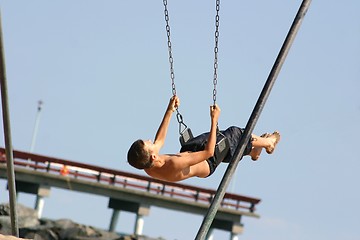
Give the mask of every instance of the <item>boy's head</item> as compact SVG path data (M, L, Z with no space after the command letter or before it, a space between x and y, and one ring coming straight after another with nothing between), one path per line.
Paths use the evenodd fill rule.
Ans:
M144 141L140 139L133 143L128 151L127 158L130 165L138 169L146 169L152 167L153 164L151 160L151 154L150 150L146 147Z

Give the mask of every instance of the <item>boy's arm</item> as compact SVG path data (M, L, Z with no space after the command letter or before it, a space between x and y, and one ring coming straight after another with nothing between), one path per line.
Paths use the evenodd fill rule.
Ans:
M159 127L155 137L154 144L158 149L159 151L164 144L167 133L168 128L171 118L172 114L180 104L179 98L177 96L173 96L170 100L170 101L167 108L161 123Z
M214 155L214 150L215 148L217 131L218 119L221 111L217 104L213 106L210 106L211 125L208 138L208 141L205 147L205 151L207 151L212 155L208 157L210 157Z
M178 168L183 168L195 165L213 156L215 148L216 142L217 128L218 118L220 114L220 108L216 105L210 107L211 123L211 125L207 143L204 150L202 151L194 152L188 153L190 154L185 154L178 158L175 164L176 164Z

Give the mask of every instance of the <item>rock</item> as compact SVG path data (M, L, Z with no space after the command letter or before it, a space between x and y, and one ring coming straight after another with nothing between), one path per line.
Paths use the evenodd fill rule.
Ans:
M45 219L41 219L41 223L39 226L28 228L20 228L20 236L28 238L33 238L36 240L84 240L89 240L93 239L100 240L113 240L120 239L119 235L115 233L111 233L106 231L89 226L78 224L68 219L61 219L56 221Z
M36 211L19 204L17 204L17 211L19 231L20 238L17 238L5 235L11 235L12 231L10 217L10 208L9 204L0 204L0 240L13 240L22 239L45 240L165 240L161 238L156 239L143 236L121 236L116 233L107 231L90 226L79 224L67 219L52 220L43 218L42 219L38 219Z
M37 215L37 211L33 209L24 206L20 204L16 204L16 208L18 219L18 226L19 228L26 227L31 227L39 225L39 221ZM8 204L1 204L0 207L0 225L7 226L5 227L10 227L10 231L11 230L10 211L10 205ZM0 233L9 234L11 233L6 232L8 233L3 232L2 228L0 227Z
M0 234L0 240L26 240L23 238L19 238L12 236L8 236Z
M20 236L26 238L26 239L41 240L60 240L56 234L52 229L30 229L23 228L19 229Z
M11 222L10 217L6 216L0 216L0 233L7 235L11 235L12 233Z

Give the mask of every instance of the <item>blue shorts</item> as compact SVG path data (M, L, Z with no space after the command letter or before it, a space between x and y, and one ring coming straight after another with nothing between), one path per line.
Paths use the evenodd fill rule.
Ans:
M230 162L233 158L237 147L240 142L242 136L244 131L244 129L235 126L231 126L225 130L220 132L227 137L229 141L230 147L229 151L223 162ZM180 152L184 152L189 151L193 152L200 151L204 150L207 142L209 133L207 132L195 137L187 142L181 147ZM213 157L207 160L210 170L209 176L214 172L216 168L219 164ZM248 155L251 151L252 147L252 143L251 138L246 146L244 151L243 156Z

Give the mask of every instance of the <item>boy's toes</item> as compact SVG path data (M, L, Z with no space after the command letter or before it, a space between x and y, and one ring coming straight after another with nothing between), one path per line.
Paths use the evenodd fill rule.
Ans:
M267 148L266 147L266 151L268 154L272 154L275 149L275 148L277 144L280 140L280 133L277 131L276 131L273 133L268 135L267 138L274 138L274 142L273 145Z
M266 138L267 137L271 134L267 133L263 133L265 134L260 135L260 137Z

